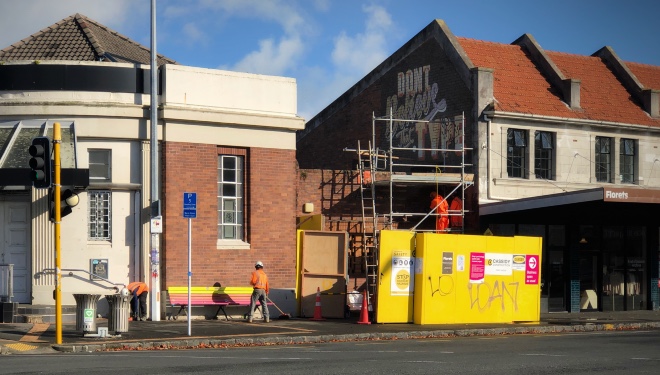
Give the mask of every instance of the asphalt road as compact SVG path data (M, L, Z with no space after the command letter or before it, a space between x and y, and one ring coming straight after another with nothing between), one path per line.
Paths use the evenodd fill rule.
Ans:
M86 353L23 354L6 356L0 359L0 374L91 374L216 374L221 373L244 374L408 374L596 374L656 374L660 372L660 330L646 331L616 331L531 335L522 335L436 339L365 341L285 346L281 345L221 349L104 352Z

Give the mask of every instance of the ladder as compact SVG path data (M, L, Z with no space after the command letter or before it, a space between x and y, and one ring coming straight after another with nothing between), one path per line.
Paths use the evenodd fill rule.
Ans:
M376 210L375 183L376 172L378 163L378 153L374 151L370 141L368 150L362 150L359 141L357 150L358 158L358 167L361 199L362 233L361 246L364 263L368 303L373 303L372 296L376 294L379 270L378 263L378 241L379 243L378 216Z

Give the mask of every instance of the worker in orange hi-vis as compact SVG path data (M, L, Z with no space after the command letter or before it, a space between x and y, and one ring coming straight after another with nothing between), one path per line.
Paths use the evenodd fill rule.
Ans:
M142 282L136 281L128 284L127 288L132 296L131 305L130 303L131 311L131 315L134 320L147 320L147 305L146 303L148 295L149 288L146 284Z
M449 209L452 211L454 211L452 216L450 217L450 221L451 227L459 227L459 228L463 226L463 218L461 213L455 211L462 211L463 203L462 199L456 195L452 200Z
M447 228L449 223L448 214L447 216L448 209L448 205L445 199L440 195L436 192L431 192L430 196L432 200L431 203L430 208L434 210L439 214L436 219L436 233L440 233L444 232Z
M251 296L250 307L247 321L252 324L253 320L253 315L258 301L260 303L265 323L269 323L269 310L267 304L267 296L269 292L269 284L268 277L263 270L264 266L260 260L255 263L255 271L252 271L250 283L253 287L253 292Z

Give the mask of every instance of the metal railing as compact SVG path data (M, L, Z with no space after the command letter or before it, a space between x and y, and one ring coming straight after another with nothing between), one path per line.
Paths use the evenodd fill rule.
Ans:
M108 288L105 286L101 285L96 281L102 281L112 285L115 292L119 292L121 289L126 287L126 284L122 283L116 283L112 281L95 274L83 269L61 269L62 273L67 272L69 277L74 277L80 280L93 284ZM45 275L55 274L55 268L47 268L38 273ZM84 273L90 276L90 279L84 278L78 275L74 274L74 272L79 272Z
M0 264L0 302L10 302L13 297L13 264Z

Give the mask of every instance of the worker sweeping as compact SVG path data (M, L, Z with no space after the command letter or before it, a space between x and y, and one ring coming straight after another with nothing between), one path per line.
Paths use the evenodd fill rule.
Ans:
M436 211L439 214L436 219L436 233L440 233L444 232L447 228L449 223L448 214L448 205L445 199L440 195L434 191L430 195L432 200L430 206L431 209Z
M251 296L250 309L248 316L248 322L253 323L253 316L256 306L257 300L260 303L264 318L264 322L268 323L270 321L269 316L269 311L267 305L267 296L269 292L269 286L268 277L263 270L263 264L261 261L257 261L255 265L255 271L252 272L250 283L254 288Z

